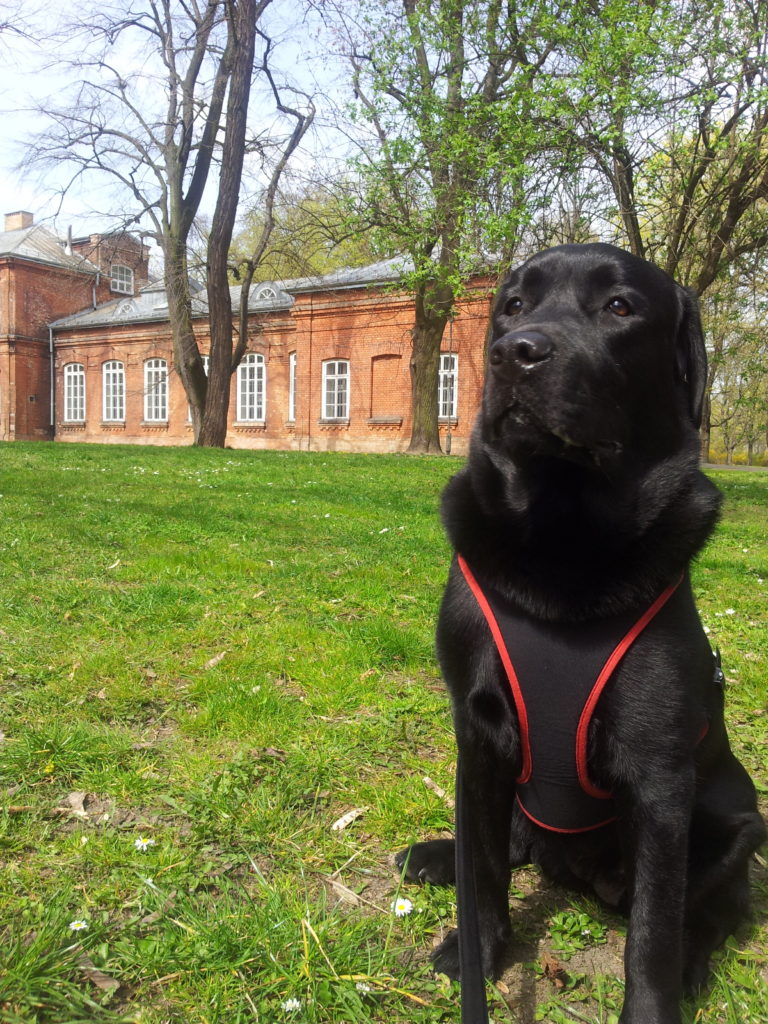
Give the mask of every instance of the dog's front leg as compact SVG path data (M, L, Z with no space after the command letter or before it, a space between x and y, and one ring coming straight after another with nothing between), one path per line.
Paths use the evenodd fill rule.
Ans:
M510 863L510 828L514 795L514 770L508 760L500 756L486 737L477 736L475 723L456 729L461 769L461 815L457 822L457 859L469 857L474 867L474 895L483 971L488 978L498 976L510 933L509 903ZM432 958L436 970L457 978L459 972L458 933L452 932L437 949ZM465 879L463 884L472 884L472 879Z
M628 814L631 849L629 858L632 883L632 899L625 955L626 990L620 1024L680 1024L680 1001L682 994L683 933L687 874L688 839L693 789L693 774L691 769L680 768L673 774L656 774L652 787L643 786L643 792L633 794Z

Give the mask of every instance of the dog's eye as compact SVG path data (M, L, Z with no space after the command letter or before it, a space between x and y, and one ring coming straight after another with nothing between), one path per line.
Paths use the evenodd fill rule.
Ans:
M504 308L505 315L512 316L517 314L521 311L523 304L522 299L516 296L507 301Z
M623 299L619 297L613 297L607 304L605 308L617 316L624 317L631 315L632 310L629 304Z

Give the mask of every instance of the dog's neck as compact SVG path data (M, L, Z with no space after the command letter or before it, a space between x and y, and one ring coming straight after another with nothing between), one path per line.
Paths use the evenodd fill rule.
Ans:
M644 465L624 463L620 470L610 474L563 460L531 460L523 465L495 458L492 450L475 451L469 465L448 486L443 518L451 541L472 567L529 613L552 620L576 621L612 614L652 601L670 581L684 571L710 534L718 517L720 493L700 471L694 442L681 454Z

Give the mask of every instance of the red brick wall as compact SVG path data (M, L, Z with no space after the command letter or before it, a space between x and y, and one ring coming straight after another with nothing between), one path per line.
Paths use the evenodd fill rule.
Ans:
M227 443L233 447L384 452L403 451L408 447L411 426L409 361L413 306L409 295L362 288L353 290L298 295L292 310L253 317L261 329L255 332L248 349L264 356L267 376L265 421L245 424L237 421L237 377L233 374ZM185 394L174 368L168 324L115 325L106 327L59 330L56 335L56 438L61 440L110 441L154 444L182 444L192 442ZM458 354L458 415L451 425L453 453L464 453L480 399L490 290L483 283L473 295L461 303L452 330L446 330L443 349ZM322 415L322 369L324 361L346 359L350 365L349 418L342 422L326 422ZM156 357L164 358L169 363L169 419L164 425L143 422L144 361ZM102 423L102 365L110 359L125 363L127 400L125 424ZM69 425L63 421L63 366L76 361L86 366L87 394L86 423ZM297 354L296 420L289 422L289 355ZM209 343L205 323L197 322L198 340L203 354ZM449 425L442 424L443 447Z
M80 310L91 307L93 300L94 275L10 257L0 259L0 347L4 355L0 359L0 439L38 439L50 436L49 365L49 336L48 325L51 321ZM108 290L97 288L97 301L105 301L109 296Z

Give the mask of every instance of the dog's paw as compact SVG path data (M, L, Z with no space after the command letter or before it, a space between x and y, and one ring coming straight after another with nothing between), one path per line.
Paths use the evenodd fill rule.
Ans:
M431 955L431 960L435 971L446 975L453 980L458 979L460 971L459 960L458 931L453 929Z
M415 844L408 848L399 852L395 857L395 863L400 872L405 868L405 878L410 881L423 883L428 882L435 885L450 885L455 883L455 845L453 839L440 839Z
M455 981L460 975L458 929L453 929L431 955L431 960L435 971L446 975ZM481 953L483 974L486 978L494 979L500 976L508 954L508 939L497 939L488 944L483 944Z
M695 997L707 987L710 971L709 958L706 954L689 957L683 972L683 983L685 996Z

